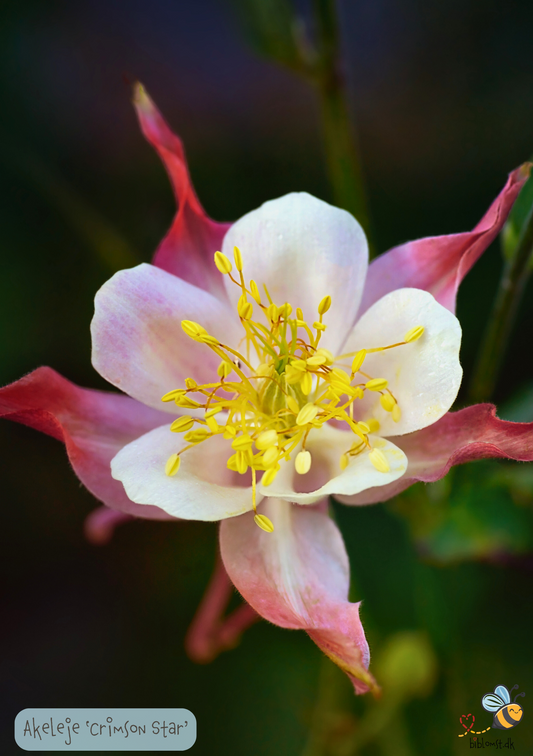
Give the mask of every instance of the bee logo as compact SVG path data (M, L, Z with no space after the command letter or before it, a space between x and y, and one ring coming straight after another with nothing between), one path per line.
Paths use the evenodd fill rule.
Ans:
M483 696L482 701L482 705L484 709L491 712L495 712L492 727L500 729L509 729L517 725L523 716L523 711L521 706L515 702L517 698L526 695L523 692L516 695L512 703L511 702L510 693L505 686L500 685L495 688L494 693L489 693ZM511 692L520 686L516 685L511 690Z

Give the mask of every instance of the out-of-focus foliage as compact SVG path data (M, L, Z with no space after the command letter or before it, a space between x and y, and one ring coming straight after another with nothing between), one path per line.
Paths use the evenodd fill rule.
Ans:
M533 471L530 466L489 461L482 461L453 471L443 480L426 486L418 484L399 497L390 505L392 509L406 518L413 538L423 556L443 564L472 559L495 559L509 555L522 555L533 552Z
M239 18L246 38L258 53L296 70L302 70L304 60L303 53L305 49L303 38L303 28L302 21L297 16L290 0L231 0Z

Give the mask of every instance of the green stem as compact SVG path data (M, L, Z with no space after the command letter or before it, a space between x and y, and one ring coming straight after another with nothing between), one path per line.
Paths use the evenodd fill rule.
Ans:
M341 63L339 26L336 9L336 0L314 0L315 13L318 27L318 42L319 62L315 79L322 100L322 114L324 139L329 177L332 185L336 204L352 213L369 235L369 219L362 171L358 148L348 103L348 95Z
M532 207L522 229L514 254L506 264L503 272L492 313L488 324L470 389L470 397L473 402L486 401L490 398L497 383L507 344L531 269L531 261L533 249L533 207Z
M317 696L307 743L301 756L333 756L333 750L339 737L339 729L341 732L346 726L350 727L352 720L347 703L348 697L354 696L351 686L344 674L324 654L321 658Z

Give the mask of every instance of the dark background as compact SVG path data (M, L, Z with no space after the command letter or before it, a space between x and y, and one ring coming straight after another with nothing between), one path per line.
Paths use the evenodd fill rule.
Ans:
M131 83L139 78L185 144L196 189L207 211L218 220L233 220L266 200L297 189L332 199L324 168L318 104L313 91L292 74L256 56L243 35L238 3L210 0L197 2L98 0L25 2L0 6L0 166L0 384L7 383L45 363L80 385L106 388L90 364L89 328L95 291L116 270L149 259L172 219L174 205L166 174L139 131L130 100ZM98 706L184 706L195 712L199 726L197 754L297 754L302 750L313 716L320 655L307 636L259 623L246 634L240 647L202 668L187 660L182 640L209 577L216 549L215 525L132 522L119 529L110 545L98 549L83 540L83 520L96 503L71 472L60 444L27 428L6 422L0 425L3 595L0 751L9 755L19 751L12 741L13 716L23 707ZM504 184L507 173L533 154L533 5L501 0L416 0L345 0L341 5L343 39L378 251L409 239L473 228ZM500 684L533 691L531 660L531 561L524 552L519 559L450 559L444 568L414 546L406 521L392 505L336 511L351 556L356 597L365 599L363 618L374 651L403 628L427 631L439 660L439 674L429 698L410 703L403 714L414 754L463 753L468 743L457 740L459 715L471 711L489 724L480 696ZM458 311L464 330L462 360L468 375L493 297L502 261L496 242L461 288ZM531 380L532 289L527 291L496 396L503 403ZM526 696L524 722L513 734L518 752L533 748L533 732ZM350 717L363 717L369 702L346 699ZM369 746L362 753L385 753L384 743ZM522 506L531 507L528 488Z

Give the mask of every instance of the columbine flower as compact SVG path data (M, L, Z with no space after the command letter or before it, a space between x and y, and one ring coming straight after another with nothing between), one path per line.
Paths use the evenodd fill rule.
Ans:
M141 517L222 520L220 545L225 571L257 613L282 627L304 628L325 653L348 673L359 693L376 686L368 670L369 655L357 604L348 603L349 564L340 533L326 511L330 493L350 505L384 500L418 480L435 481L453 464L485 456L533 459L533 426L499 421L487 404L448 414L460 383L459 347L460 327L453 313L457 288L464 275L498 233L525 178L524 170L516 171L474 232L422 240L398 247L368 265L364 232L349 214L302 193L268 202L230 227L207 219L191 188L182 148L141 88L136 103L143 131L158 151L169 171L179 204L178 214L153 263L117 273L97 294L93 325L93 363L100 373L130 397L77 388L45 367L0 392L1 413L63 439L75 470L87 487L110 508ZM207 604L196 625L216 624L212 609L228 586L219 566ZM114 521L98 516L93 524L103 540ZM256 616L251 612L233 622L240 630ZM235 640L226 631L224 644Z

